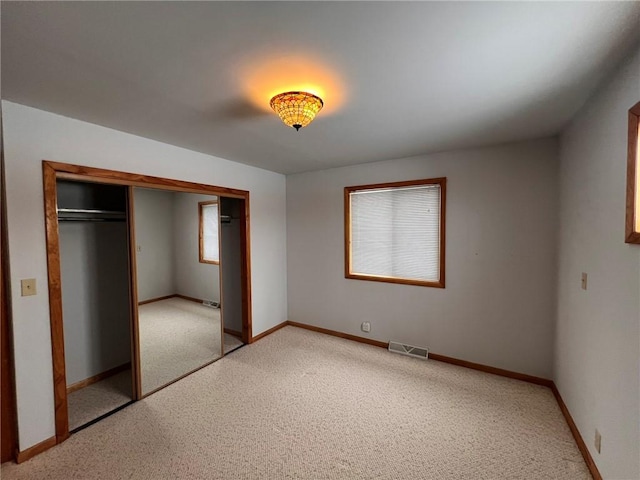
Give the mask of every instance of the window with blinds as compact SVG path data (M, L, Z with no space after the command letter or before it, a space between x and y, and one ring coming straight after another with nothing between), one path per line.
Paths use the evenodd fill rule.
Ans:
M199 237L199 259L201 263L219 264L219 242L218 237L219 215L217 202L199 202L199 222L200 226Z
M444 238L446 177L406 182L349 187L345 188L346 240L346 277L350 278L437 287L444 288Z

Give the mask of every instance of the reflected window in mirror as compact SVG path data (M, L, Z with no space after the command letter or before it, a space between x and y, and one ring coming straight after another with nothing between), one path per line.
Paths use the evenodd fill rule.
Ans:
M219 210L217 201L211 201L207 202L199 202L199 259L201 263L215 264L219 264Z

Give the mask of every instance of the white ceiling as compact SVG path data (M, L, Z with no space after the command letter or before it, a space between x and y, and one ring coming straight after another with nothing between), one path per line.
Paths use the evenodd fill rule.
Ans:
M535 138L558 133L615 65L636 46L640 38L640 2L541 3L495 2L75 2L2 2L2 98L108 127L282 173L292 173L409 156L417 154ZM267 104L271 95L292 88L307 88L321 94L326 105L312 124L298 132L283 125Z

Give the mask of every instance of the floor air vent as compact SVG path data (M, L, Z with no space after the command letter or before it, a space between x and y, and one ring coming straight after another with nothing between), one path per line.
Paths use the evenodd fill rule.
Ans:
M220 304L221 303L210 300L203 300L202 304L205 306L211 307L214 308L220 308Z
M413 357L419 358L424 360L428 359L428 349L423 347L418 347L400 343L398 342L390 341L389 343L388 350L391 352L397 353Z

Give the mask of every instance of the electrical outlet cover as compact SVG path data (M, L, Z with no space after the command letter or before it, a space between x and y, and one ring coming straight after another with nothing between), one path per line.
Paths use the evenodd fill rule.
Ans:
M27 296L36 295L36 280L37 279L34 278L30 279L25 279L21 280L21 296Z

